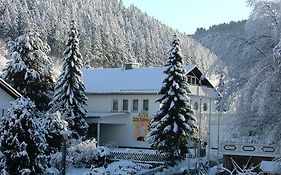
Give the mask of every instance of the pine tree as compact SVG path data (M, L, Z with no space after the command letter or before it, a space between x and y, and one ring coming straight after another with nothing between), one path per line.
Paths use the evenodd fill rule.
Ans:
M9 51L8 56L10 60L6 66L3 70L2 78L18 91L25 97L30 98L35 104L37 108L41 111L46 111L48 108L48 104L51 99L53 88L53 81L52 77L51 72L52 65L49 58L46 54L50 51L49 46L43 43L36 33L29 31L18 37L14 42L9 42Z
M82 57L79 51L79 47L78 32L75 25L73 19L70 24L69 38L66 44L67 47L64 53L63 64L63 70L55 86L55 91L54 98L51 103L52 107L54 105L59 108L63 119L65 119L68 123L68 128L73 131L79 136L86 136L87 133L88 125L85 120L86 112L85 107L87 98L85 94L85 89L82 78L82 73L81 71L82 65L81 61Z
M0 126L0 141L1 145L0 150L6 157L6 165L7 171L11 174L42 174L44 171L45 165L42 161L44 157L44 150L46 149L45 134L45 129L41 126L40 117L33 102L29 100L22 97L13 102L8 110L7 114L2 119Z
M187 82L186 76L186 72L183 66L183 59L180 52L179 44L179 40L175 39L172 44L172 47L168 54L167 69L163 72L167 75L163 82L163 85L159 93L164 95L156 102L160 102L160 108L159 110L152 120L150 124L150 131L148 135L148 140L152 145L152 147L167 155L167 159L169 163L174 164L176 160L180 160L184 158L188 150L188 139L194 134L196 127L196 120L193 115L193 112L190 106L190 99L188 95L190 93Z

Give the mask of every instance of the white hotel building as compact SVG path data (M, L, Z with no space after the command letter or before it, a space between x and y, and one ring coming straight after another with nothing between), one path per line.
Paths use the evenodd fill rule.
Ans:
M86 119L89 125L89 136L95 137L100 145L112 144L121 147L137 147L146 148L151 146L146 141L146 135L148 131L148 124L152 117L159 109L160 104L155 102L162 96L158 92L162 86L162 82L165 77L164 71L166 67L139 67L136 63L131 63L122 68L105 68L83 69L84 82L86 89L86 94L88 98L87 105L88 114ZM217 98L217 94L210 82L205 78L199 83L200 78L204 74L194 65L185 66L189 84L191 103L193 109L198 120L202 124L198 124L201 128L200 137L207 141L209 116L214 112L215 99ZM217 133L215 127L213 131L210 136L215 138ZM217 147L216 139L213 146L211 142L211 147Z

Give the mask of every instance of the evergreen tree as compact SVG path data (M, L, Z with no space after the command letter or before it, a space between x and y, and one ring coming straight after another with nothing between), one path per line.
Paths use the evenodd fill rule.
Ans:
M8 56L10 60L6 66L3 70L2 78L18 91L25 97L29 97L35 104L37 108L41 111L46 111L48 108L48 104L51 99L53 88L53 81L52 77L51 72L52 65L49 58L46 53L50 51L49 46L43 43L36 33L29 31L18 37L14 42L9 42L9 51Z
M33 102L28 99L20 98L11 104L11 108L9 108L7 114L2 119L0 126L0 141L1 145L0 150L6 157L6 166L7 170L10 174L14 174L18 175L23 174L42 174L44 170L46 164L42 161L44 157L44 151L47 145L45 143L44 129L40 123L40 117Z
M148 140L152 145L152 147L158 150L163 153L167 154L167 159L169 163L174 164L176 160L184 159L186 154L188 150L188 138L192 136L195 131L196 127L196 120L193 115L193 112L190 105L190 99L188 95L190 93L187 82L185 69L183 67L183 60L180 51L179 44L179 40L175 39L172 44L172 47L168 54L167 69L163 72L167 75L163 82L163 85L159 93L164 95L156 102L160 102L160 108L159 110L152 120L150 124L150 131L148 136Z
M75 25L75 22L72 20L70 24L70 30L68 36L69 36L68 40L66 44L67 47L64 53L63 64L63 70L55 86L55 91L54 98L51 103L52 107L53 105L59 108L63 118L68 122L68 128L75 132L76 136L86 136L88 127L88 125L84 119L86 115L86 111L84 107L87 99L85 93L85 88L82 79L82 70L81 72L82 65L81 61L82 57L79 51L79 47L78 32Z

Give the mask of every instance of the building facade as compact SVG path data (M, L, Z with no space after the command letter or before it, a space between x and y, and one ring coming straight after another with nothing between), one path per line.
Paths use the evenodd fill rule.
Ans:
M8 84L1 78L0 79L0 111L0 119L6 114L7 110L10 106L10 103L14 101L16 99L22 96L13 88Z
M162 82L165 77L164 71L166 67L142 67L126 65L125 68L88 69L83 69L84 82L86 89L86 94L88 98L87 105L88 112L86 120L89 125L89 137L93 137L97 138L98 144L103 145L110 144L121 147L130 147L147 148L151 146L146 141L146 136L148 132L148 125L153 116L159 109L160 104L155 102L163 95L157 94L162 86ZM199 123L200 131L198 136L204 140L208 140L209 127L209 118L215 111L214 105L217 98L217 94L212 85L203 75L203 73L194 65L185 66L190 91L191 105Z

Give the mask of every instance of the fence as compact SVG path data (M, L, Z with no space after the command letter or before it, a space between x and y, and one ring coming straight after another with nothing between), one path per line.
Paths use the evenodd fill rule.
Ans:
M139 152L130 152L118 151L112 150L109 157L112 161L113 160L130 159L136 162L156 163L160 164L164 164L165 162L165 158L166 158L164 154L157 153Z

